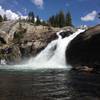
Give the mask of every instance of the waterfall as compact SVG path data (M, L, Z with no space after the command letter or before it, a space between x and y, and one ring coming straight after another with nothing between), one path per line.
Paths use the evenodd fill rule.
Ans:
M49 69L54 68L58 68L56 69L60 68L64 68L69 69L72 67L69 65L68 66L66 60L65 56L65 52L69 43L72 41L70 40L73 40L79 33L84 32L84 30L78 29L76 32L69 36L64 38L61 37L60 33L64 31L62 30L58 32L57 33L58 39L55 40L48 44L49 45L34 58L31 58L28 62L23 64L24 65L17 65L6 67L8 69L20 69L18 70L23 69L41 69L48 68L46 69L51 68Z

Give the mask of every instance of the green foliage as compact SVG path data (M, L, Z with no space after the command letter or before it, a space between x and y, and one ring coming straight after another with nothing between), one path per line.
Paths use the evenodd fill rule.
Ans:
M59 27L59 15L56 15L54 21L54 25L55 27Z
M55 26L55 16L51 16L49 19L49 21L48 21L51 26Z
M72 20L70 12L69 11L66 15L66 26L72 26Z
M34 23L35 22L34 18L35 19L34 13L33 12L29 12L28 17L28 21Z
M59 27L64 27L65 25L65 21L64 12L62 11L61 10L58 16L59 18Z
M7 18L5 14L3 17L4 22L5 21L7 21Z
M41 25L46 26L47 26L47 24L44 20L43 22L42 20Z
M3 20L2 16L0 14L0 22L4 21Z
M19 23L19 31L16 31L14 34L14 39L16 42L20 42L23 37L24 37L24 32L25 34L27 30L23 28L21 23Z
M68 26L72 26L72 20L70 12L67 13L65 17L65 15L63 11L60 11L59 13L50 17L48 21L49 24L54 27L61 27Z
M5 21L7 21L7 18L5 14L4 14L3 18L0 14L0 22Z
M34 14L33 12L29 12L28 15L28 22L30 22L36 25L46 25L48 24L44 21L41 21L39 16L36 17ZM36 18L36 21L35 19Z
M15 32L14 34L14 38L18 41L17 42L21 40L22 37L23 39L23 33L21 32Z
M40 25L41 23L39 16L37 16L36 25Z
M63 11L60 11L59 13L54 16L50 17L48 22L52 25L50 26L57 27L64 27L65 25L65 16Z

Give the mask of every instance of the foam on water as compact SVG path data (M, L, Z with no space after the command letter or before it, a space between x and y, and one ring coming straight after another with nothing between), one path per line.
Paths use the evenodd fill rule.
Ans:
M31 58L30 60L25 63L21 65L14 65L10 66L4 65L6 66L0 66L1 69L10 69L23 70L28 69L26 70L30 69L34 69L32 70L37 69L46 69L44 68L49 69L53 69L57 68L58 70L58 68L62 69L63 68L70 69L71 67L71 66L67 64L65 57L65 52L69 43L71 42L71 40L75 38L79 33L84 32L84 30L78 29L77 32L76 32L68 37L62 39L61 35L59 34L64 31L62 30L58 32L57 33L58 39L53 41L50 43L48 45L45 49L38 54L35 58Z

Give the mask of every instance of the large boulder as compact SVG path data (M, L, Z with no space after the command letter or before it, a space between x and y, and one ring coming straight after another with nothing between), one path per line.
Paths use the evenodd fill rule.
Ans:
M81 33L71 41L66 50L66 62L74 67L82 66L86 66L95 68L99 68L100 66L100 25L97 25L97 26L90 28L84 32L82 33Z
M74 33L70 31L64 31L59 34L59 36L60 34L62 38L68 37L70 35Z

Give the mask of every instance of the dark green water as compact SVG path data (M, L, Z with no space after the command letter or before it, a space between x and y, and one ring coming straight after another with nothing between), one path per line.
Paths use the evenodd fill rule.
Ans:
M100 74L96 73L86 73L74 71L69 71L62 69L50 69L48 70L43 70L17 71L4 70L0 70L0 100L100 100Z

